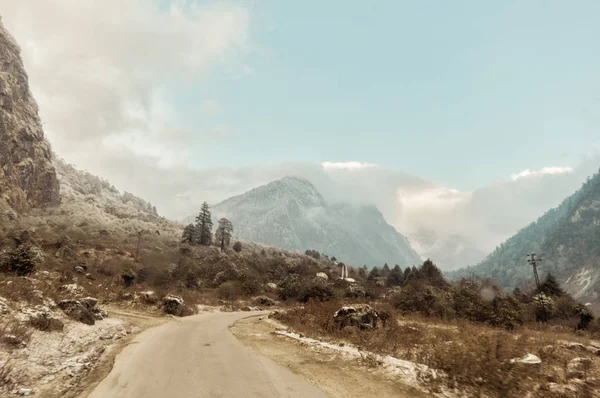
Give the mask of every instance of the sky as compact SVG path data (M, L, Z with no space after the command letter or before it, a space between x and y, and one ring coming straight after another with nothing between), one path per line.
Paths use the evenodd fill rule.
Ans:
M568 2L545 0L489 2L474 1L293 1L80 0L0 0L2 22L18 41L48 139L57 155L85 170L110 180L118 188L141 196L156 205L161 213L176 220L193 213L203 199L213 203L281 177L291 174L309 179L331 199L375 203L394 227L407 234L426 228L446 236L460 234L482 250L489 250L566 197L600 166L600 38L599 1Z

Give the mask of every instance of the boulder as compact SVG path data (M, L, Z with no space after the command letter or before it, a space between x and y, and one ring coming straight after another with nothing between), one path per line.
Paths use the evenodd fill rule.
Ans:
M278 286L274 283L267 283L267 285L266 285L268 289L273 291L276 290L277 290Z
M68 316L82 323L90 325L94 325L96 320L101 320L108 317L108 313L99 307L98 306L98 299L91 297L87 297L79 299L73 299L63 300L58 303L58 307Z
M140 293L141 297L142 297L143 301L149 304L154 304L158 303L159 299L157 295L154 291L145 291Z
M587 358L578 357L571 360L567 363L567 368L566 373L567 379L582 379L586 377L587 373L589 373L591 369L592 365L591 359Z
M381 324L378 311L365 304L361 305L351 306L345 306L338 310L333 316L336 323L340 329L349 326L355 326L361 329L375 329Z
M63 300L58 303L58 307L68 316L73 319L85 324L90 325L95 325L95 318L93 314L78 300L72 299Z
M277 319L286 314L286 311L284 310L273 310L275 311L271 311L268 316L269 319Z
M255 305L266 306L274 306L279 304L280 303L268 297L264 296L260 296L256 298L255 297L254 303Z
M171 315L180 316L184 313L184 302L183 298L174 295L168 294L162 300L163 308L164 312Z
M76 266L74 269L75 272L78 273L83 274L85 273L85 269L84 268L80 266Z
M329 279L328 275L322 272L320 272L316 274L316 278L326 281Z

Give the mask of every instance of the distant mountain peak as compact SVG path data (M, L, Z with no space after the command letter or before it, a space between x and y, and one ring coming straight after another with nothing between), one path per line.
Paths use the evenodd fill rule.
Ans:
M303 251L313 249L332 255L346 262L357 265L381 266L385 263L412 265L420 262L420 258L410 245L407 239L386 222L383 216L375 206L355 206L341 203L328 204L312 183L304 179L288 176L253 189L240 195L230 198L212 207L214 217L227 217L233 222L236 236L242 239L279 247L283 249Z

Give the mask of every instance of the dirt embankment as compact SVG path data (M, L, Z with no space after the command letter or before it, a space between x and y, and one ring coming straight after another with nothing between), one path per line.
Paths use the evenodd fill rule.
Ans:
M285 337L275 334L277 327L274 323L268 322L265 317L253 317L238 322L231 327L232 332L242 342L261 354L270 358L280 365L284 366L309 380L332 397L356 398L369 396L402 398L407 397L424 398L429 396L420 391L401 382L397 378L383 372L379 366L369 364L369 360L350 360L339 353L304 344Z

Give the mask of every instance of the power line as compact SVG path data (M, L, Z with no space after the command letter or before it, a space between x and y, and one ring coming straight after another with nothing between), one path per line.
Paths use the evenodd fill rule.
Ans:
M527 254L528 260L527 259L528 262L532 267L536 284L538 291L540 290L540 283L538 274L537 269L537 263L542 261L542 259L536 259L535 257L536 253L529 253L531 254Z

